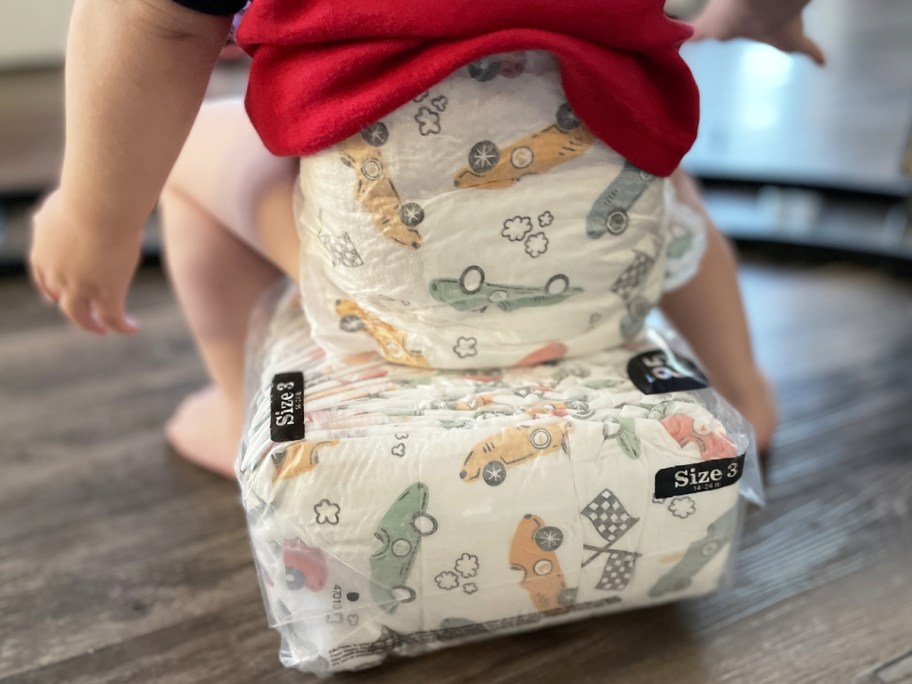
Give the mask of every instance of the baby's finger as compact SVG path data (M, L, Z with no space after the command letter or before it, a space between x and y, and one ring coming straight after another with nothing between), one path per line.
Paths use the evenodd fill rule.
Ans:
M808 56L819 66L825 66L826 62L825 54L818 44L807 36L802 36L801 43L798 49L798 51Z
M134 334L138 331L138 326L131 318L127 316L124 310L123 302L117 298L108 298L94 302L94 309L97 319L101 321L107 327L118 332L129 335Z
M64 292L59 301L59 307L61 311L67 318L80 327L88 331L100 334L106 334L106 329L94 315L89 300L83 297L74 296Z
M59 296L53 288L49 287L44 277L39 269L33 267L31 270L32 279L42 299L49 305L53 305L57 303Z

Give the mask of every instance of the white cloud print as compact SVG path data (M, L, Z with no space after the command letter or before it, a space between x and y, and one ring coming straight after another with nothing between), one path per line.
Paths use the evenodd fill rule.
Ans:
M421 107L415 117L415 119L419 126L419 131L422 136L426 136L440 133L442 129L440 123L440 114L428 107Z
M530 217L516 216L504 222L501 235L511 241L522 241L526 236L534 228Z
M455 573L448 571L444 571L435 576L435 581L438 587L445 590L451 590L455 588L459 585L459 579Z
M477 339L472 337L459 337L456 344L453 348L454 353L460 358L465 358L475 356L477 355Z
M463 578L473 578L477 573L479 565L478 557L468 553L463 553L455 562L455 569Z
M339 523L340 505L331 502L327 499L322 499L318 504L313 507L316 515L316 522L319 524L326 524L335 525Z
M531 235L525 240L525 250L528 255L533 258L537 258L548 250L549 240L542 231Z

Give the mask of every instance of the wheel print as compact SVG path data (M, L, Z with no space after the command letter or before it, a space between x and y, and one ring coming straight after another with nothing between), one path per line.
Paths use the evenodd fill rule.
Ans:
M414 589L401 585L390 588L390 591L396 601L400 603L408 603L414 601L416 597L416 593Z
M548 280L544 288L546 293L550 295L558 295L566 292L569 288L569 278L563 274L556 274Z
M372 158L368 158L361 163L361 172L364 177L371 181L375 181L382 177L383 173L383 168L382 164L378 159Z
M717 553L720 547L721 547L721 543L717 541L712 541L705 544L701 549L701 553L704 557L708 557L712 556Z
M411 524L414 530L421 536L428 536L436 532L438 524L435 518L425 513L417 513L413 518Z
M495 167L500 160L500 152L498 147L491 141L480 141L471 148L468 163L473 173L481 175L489 171Z
M286 567L286 572L285 576L287 588L291 590L298 590L304 587L306 583L306 576L300 571L295 568L290 567Z
M534 162L534 153L530 147L526 146L520 146L511 153L511 164L518 169L523 169L528 167Z
M364 327L364 323L360 317L354 314L347 314L340 319L340 329L346 332L356 332L362 330Z
M495 78L499 72L500 68L500 61L489 57L486 57L469 64L469 73L472 78L480 82L486 82Z
M477 293L483 287L485 280L485 275L483 269L475 265L466 268L461 275L459 281L459 286L462 292L469 295Z
M536 576L545 576L551 573L554 565L548 559L540 559L534 563L532 568L533 572Z
M383 122L378 122L362 130L361 134L363 139L369 144L376 147L382 146L389 140L389 131L387 126Z
M606 223L606 227L609 233L616 236L622 234L628 226L629 221L627 212L623 210L614 210L608 217Z
M490 486L498 486L505 480L506 474L506 467L501 461L493 461L484 466L482 473L482 478L484 482Z
M631 317L638 320L645 319L651 309L650 301L645 297L641 295L636 295L628 304L628 310Z
M418 203L410 202L400 206L400 219L404 225L411 227L418 226L424 219L426 217L423 209Z
M405 557L412 551L412 544L404 539L399 539L391 544L391 550L394 556L399 557Z
M557 595L557 603L565 608L573 605L576 603L577 593L577 588L565 588Z
M534 540L537 546L543 551L552 551L560 547L563 541L563 533L559 528L551 526L545 526L535 531Z
M552 441L551 433L545 428L537 428L531 432L529 440L534 449L544 449L550 446Z
M564 103L559 108L556 116L558 128L565 132L572 130L580 126L581 122L568 103Z

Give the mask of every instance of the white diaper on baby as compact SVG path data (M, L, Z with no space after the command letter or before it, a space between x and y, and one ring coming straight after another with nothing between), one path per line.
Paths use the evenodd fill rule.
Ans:
M315 340L325 348L347 352L378 351L388 360L420 367L461 368L520 365L590 353L618 345L635 335L664 289L678 285L693 273L702 253L702 224L695 215L677 207L667 181L639 170L593 136L576 117L565 100L556 59L544 52L522 52L493 57L463 68L420 97L349 140L301 160L297 221L303 244L302 289Z

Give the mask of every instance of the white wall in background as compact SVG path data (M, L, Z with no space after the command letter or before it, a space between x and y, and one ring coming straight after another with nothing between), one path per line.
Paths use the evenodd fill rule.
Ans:
M69 17L74 0L0 0L0 68L4 69L13 67L56 64L62 62Z

